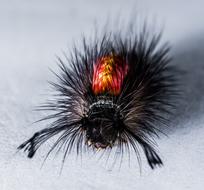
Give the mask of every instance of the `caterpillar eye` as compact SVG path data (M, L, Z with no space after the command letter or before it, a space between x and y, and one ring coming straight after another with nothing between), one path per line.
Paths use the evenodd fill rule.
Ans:
M46 111L54 111L54 114L48 115L45 119L54 119L54 121L49 127L38 132L18 147L28 153L28 157L32 158L35 154L42 144L54 136L60 135L48 153L48 156L57 146L59 150L64 151L64 159L75 147L78 152L86 147L91 147L95 149L110 149L115 146L123 153L123 149L126 148L130 151L129 146L137 155L139 152L138 145L142 148L148 163L152 169L163 164L155 148L154 138L158 136L168 124L167 116L175 105L174 101L178 94L176 90L176 82L175 69L170 65L169 48L168 44L160 45L161 33L150 36L146 27L142 31L138 33L130 33L127 35L111 31L103 34L102 38L98 37L92 42L87 42L84 37L82 50L75 49L68 62L64 62L61 58L58 58L60 71L60 74L55 74L58 79L56 83L51 83L58 95L53 101L41 106L41 110Z

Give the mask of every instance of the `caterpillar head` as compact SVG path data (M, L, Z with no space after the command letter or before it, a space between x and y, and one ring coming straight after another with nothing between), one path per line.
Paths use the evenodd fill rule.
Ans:
M89 119L85 125L86 135L86 142L89 146L94 145L92 146L98 149L99 148L103 148L112 147L116 141L118 136L118 134L122 128L120 128L120 123L122 122L122 118L120 114L119 110L116 105L112 103L114 102L106 97L100 97L97 102L94 103L90 106L87 118Z

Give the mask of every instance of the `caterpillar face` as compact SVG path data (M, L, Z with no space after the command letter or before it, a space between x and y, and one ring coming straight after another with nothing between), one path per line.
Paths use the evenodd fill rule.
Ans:
M84 38L82 51L75 48L67 63L59 59L60 74L56 74L58 81L52 84L56 90L57 94L54 100L46 104L41 107L43 111L50 111L54 112L44 119L54 119L50 126L36 133L29 139L19 146L19 149L23 149L28 152L28 157L32 158L40 146L49 139L55 135L59 135L58 139L51 149L48 154L57 147L60 150L64 149L64 158L74 147L77 151L77 153L85 147L91 146L95 149L101 148L105 150L117 146L122 154L125 147L130 151L130 146L138 156L138 144L142 149L152 170L157 165L162 165L162 161L157 153L155 149L154 137L158 135L162 131L164 126L168 125L168 121L165 116L174 105L172 99L176 97L174 69L168 65L170 60L168 55L169 49L168 44L159 45L161 35L154 35L150 36L146 29L137 35L132 33L123 38L119 32L119 34L106 33L102 38L98 38L92 42L87 43Z
M92 146L98 149L99 148L105 148L114 146L115 141L116 142L119 129L119 123L121 122L120 113L117 107L117 105L114 105L112 100L108 100L107 97L99 97L97 102L93 103L90 107L88 114L88 119L87 126L85 126L86 134L86 142L89 146L94 145Z

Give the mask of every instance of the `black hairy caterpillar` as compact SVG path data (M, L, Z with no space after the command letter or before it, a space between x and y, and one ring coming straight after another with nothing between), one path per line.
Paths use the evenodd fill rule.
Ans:
M168 65L170 60L169 55L169 48L168 44L160 45L161 33L150 36L145 26L140 33L122 37L120 33L105 33L102 38L98 38L88 43L84 38L83 43L83 50L80 51L75 48L69 59L68 65L59 58L59 65L61 73L56 75L58 79L58 83L51 83L59 94L54 101L42 106L42 110L50 110L55 112L44 119L55 119L55 121L47 128L36 133L17 148L28 152L28 157L32 158L40 146L54 135L61 134L48 153L57 147L65 147L64 159L74 146L78 152L85 146L97 149L110 149L114 146L118 146L120 149L132 147L138 155L138 144L142 148L149 164L152 169L163 164L161 159L155 149L155 145L153 137L158 135L162 130L162 126L166 126L168 122L164 115L169 112L169 109L174 106L172 99L173 99L176 93L175 88L175 77L173 71L175 69Z

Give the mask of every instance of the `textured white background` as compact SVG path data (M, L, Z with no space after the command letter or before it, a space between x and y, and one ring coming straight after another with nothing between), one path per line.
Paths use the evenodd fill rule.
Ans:
M137 189L158 190L173 189L184 190L188 189L197 190L202 190L204 185L204 95L204 15L203 8L204 4L202 0L191 0L187 1L181 0L148 0L135 1L127 0L99 0L73 1L57 0L22 0L4 1L0 0L0 7L0 119L0 190L56 190L99 189L114 190ZM55 54L60 55L62 51L71 47L73 41L78 40L82 33L89 34L93 32L93 27L95 22L102 24L109 18L116 17L127 18L130 13L134 11L149 18L156 18L157 22L164 26L164 39L170 41L172 45L173 62L185 71L181 77L184 95L175 118L172 118L172 129L168 137L163 137L158 140L159 147L164 163L164 167L152 171L143 159L141 175L136 164L129 164L124 161L120 170L118 166L112 167L108 166L89 155L85 155L81 160L76 161L75 156L71 155L65 165L62 173L60 176L60 159L51 159L40 169L44 156L49 144L45 145L37 154L33 160L28 160L22 152L16 154L16 147L36 131L44 127L44 124L32 125L34 121L40 118L45 113L36 113L31 110L47 98L48 89L47 80L54 79L48 68L56 69ZM131 162L137 162L133 158Z

